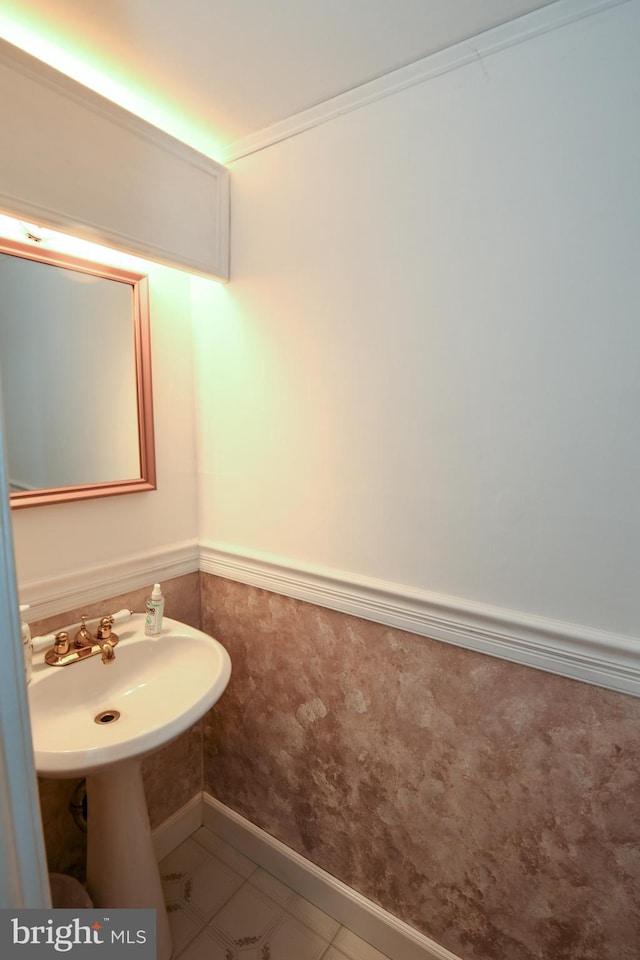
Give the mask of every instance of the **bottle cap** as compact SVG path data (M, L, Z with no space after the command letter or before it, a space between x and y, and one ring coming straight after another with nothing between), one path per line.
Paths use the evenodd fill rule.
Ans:
M161 587L160 583L154 583L153 590L151 595L151 599L153 600L162 599Z

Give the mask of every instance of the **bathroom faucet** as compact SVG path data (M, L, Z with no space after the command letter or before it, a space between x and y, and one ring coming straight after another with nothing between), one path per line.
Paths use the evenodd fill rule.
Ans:
M91 648L96 644L100 647L101 653L101 659L104 664L111 664L115 659L115 654L114 647L118 640L118 636L112 633L111 628L114 622L114 616L107 616L102 618L96 632L95 637L90 633L86 626L86 615L82 615L81 619L82 623L80 628L75 637L75 646L79 649Z
M53 645L45 654L44 659L47 664L53 666L63 666L100 654L103 663L107 665L113 663L115 659L115 646L120 638L112 630L112 626L115 622L126 619L132 615L132 611L128 609L123 609L112 615L102 617L96 630L95 635L91 633L86 624L87 615L82 615L80 627L75 635L73 644L69 641L69 633L65 630L34 640L42 642L50 639L54 641Z

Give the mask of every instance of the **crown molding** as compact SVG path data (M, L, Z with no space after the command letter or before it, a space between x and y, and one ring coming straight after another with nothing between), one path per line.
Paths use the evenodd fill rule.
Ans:
M285 558L244 550L212 541L200 543L200 567L201 571L396 628L562 676L640 697L640 643L633 637L594 629L590 627L469 601L332 569L301 564Z
M228 164L355 110L394 94L480 60L551 31L628 2L630 0L558 0L548 5L406 65L383 76L354 88L232 143L224 150L223 161Z

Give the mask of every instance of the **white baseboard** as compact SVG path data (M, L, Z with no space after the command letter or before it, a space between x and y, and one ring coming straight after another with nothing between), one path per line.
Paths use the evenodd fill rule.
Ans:
M204 791L195 797L153 831L152 835L157 861L161 860L202 826L208 829L305 899L315 904L318 908L393 960L461 960L457 956L332 876Z
M279 880L384 954L394 960L461 960L457 956L386 911L326 872L205 792L202 797L202 811L203 825Z
M175 849L203 825L203 793L198 794L151 832L156 858L159 862Z

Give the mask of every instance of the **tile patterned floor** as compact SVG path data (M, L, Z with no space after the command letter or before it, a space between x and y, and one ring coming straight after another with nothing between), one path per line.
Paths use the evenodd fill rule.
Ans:
M174 945L173 957L182 960L390 960L385 956L256 865L205 828L201 828L161 862L160 867Z

